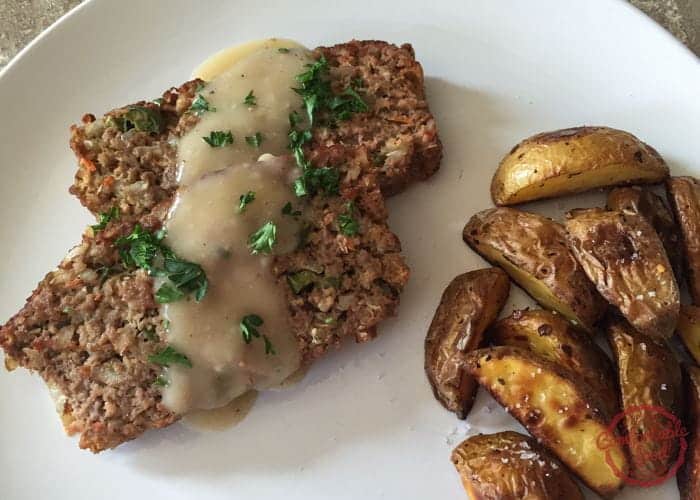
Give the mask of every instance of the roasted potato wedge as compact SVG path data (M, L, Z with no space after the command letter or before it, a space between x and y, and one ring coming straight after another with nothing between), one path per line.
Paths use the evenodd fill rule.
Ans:
M696 364L700 364L700 307L689 305L681 305L680 313L677 327L677 331L686 349L694 360Z
M616 364L621 392L622 409L627 412L622 421L627 435L632 477L640 481L652 481L663 476L678 456L678 442L674 441L667 460L660 457L659 450L670 443L650 437L655 429L663 428L667 421L665 417L651 411L628 411L632 408L645 405L663 408L682 419L682 378L680 366L673 353L664 340L655 340L638 332L622 318L609 320L606 330Z
M467 355L467 371L536 438L575 473L592 489L602 496L607 497L613 496L623 485L622 477L629 470L624 448L615 440L611 440L607 449L600 448L598 440L600 435L606 433L609 421L596 394L585 384L578 383L572 372L525 349L509 346L499 346L476 350ZM617 472L606 463L606 457L616 466Z
M496 208L479 212L472 217L463 230L463 240L474 250L491 263L502 267L511 277L520 286L545 308L559 312L568 319L590 330L606 309L607 305L585 274L568 247L564 228L560 224L541 216L509 208Z
M560 315L544 310L515 310L512 315L499 321L489 330L488 335L493 345L507 345L525 348L546 359L563 366L582 378L599 397L607 415L615 415L619 410L619 399L615 373L610 359L588 334L576 328Z
M679 488L681 500L700 500L700 368L694 366L686 367L685 374L686 399L687 403L686 428L689 434L687 438L688 448L686 452L685 460L677 475L677 483Z
M464 354L481 346L484 332L497 318L508 297L510 284L507 274L497 267L468 272L458 276L445 289L425 339L425 371L436 398L446 409L456 413L460 419L464 419L472 406L478 385L475 380L464 372Z
M452 460L471 499L488 500L552 500L556 499L577 500L584 500L580 489L563 466L533 439L513 431L505 431L494 434L473 436L462 442L452 453Z
M571 249L581 265L602 296L615 306L630 323L641 332L655 338L669 338L673 333L677 323L680 305L679 291L669 262L659 236L643 217L598 209L590 209L568 214L566 223Z
M631 215L639 215L645 218L655 230L660 238L678 281L682 274L682 255L680 247L679 229L672 213L662 198L647 188L635 187L614 188L608 195L607 204L608 210L617 211Z
M667 187L668 197L680 229L682 243L681 247L683 252L687 271L687 279L691 296L695 304L700 304L700 182L692 177L673 177L667 181Z
M556 197L603 187L627 184L661 183L669 174L669 168L657 151L628 132L606 127L577 127L538 134L524 140L514 147L501 162L492 180L491 191L493 202L498 206L511 205L546 198Z

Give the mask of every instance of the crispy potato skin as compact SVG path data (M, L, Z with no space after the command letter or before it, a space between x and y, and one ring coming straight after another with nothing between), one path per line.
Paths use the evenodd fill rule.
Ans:
M587 384L578 384L576 374L525 349L509 346L499 346L476 350L467 355L467 371L514 417L544 446L580 477L583 482L603 497L612 497L624 484L605 460L608 453L619 471L626 475L628 468L625 450L613 439L606 453L598 444L598 437L607 430L610 416L604 415L603 405Z
M682 249L684 256L690 294L695 304L700 304L700 183L694 177L673 177L667 181L666 185L669 200L676 217L677 222L681 230Z
M681 305L679 320L677 326L677 332L688 352L697 364L700 364L700 308L692 305Z
M662 198L647 188L636 187L622 187L611 190L608 196L607 203L608 210L617 211L631 215L639 215L646 219L656 231L660 238L678 281L682 274L682 255L680 247L679 229L672 213Z
M425 339L425 371L436 398L445 408L457 414L460 419L464 419L472 407L478 386L475 380L464 372L464 354L481 346L484 332L497 318L508 297L510 289L510 282L507 274L498 268L488 268L469 272L458 276L445 289Z
M581 490L562 465L533 439L512 431L505 431L494 434L473 436L462 442L452 453L452 461L470 498L474 500L550 500L554 499L583 500Z
M541 216L509 208L496 208L479 212L472 217L463 230L463 240L474 250L491 263L504 268L515 282L546 308L555 310L589 331L605 311L607 305L588 278L568 247L564 228L560 224Z
M527 349L544 358L567 368L582 378L599 397L607 415L615 415L619 410L618 391L615 372L609 358L588 334L576 328L560 315L544 310L520 310L494 324L487 334L493 345L508 345Z
M669 168L657 151L628 132L606 127L577 127L538 134L524 140L514 147L502 160L492 180L491 191L493 202L498 206L511 205L546 198L561 196L601 187L629 184L661 183L669 174Z
M686 390L687 410L685 425L688 432L688 446L684 463L677 475L677 483L679 488L681 500L700 500L700 369L696 366L688 366L684 371L685 386Z
M673 334L678 318L680 303L679 291L670 264L658 235L647 221L639 215L629 215L619 212L590 209L567 214L566 226L571 249L583 268L602 296L619 309L628 321L641 332L655 338L668 338Z
M606 331L617 367L623 411L635 406L646 405L662 407L681 419L682 415L682 378L680 366L669 346L664 340L655 340L638 332L623 319L612 319L607 324ZM657 479L665 474L678 456L678 442L674 441L668 460L662 460L649 450L658 451L663 444L649 438L650 429L656 428L665 422L652 413L633 412L623 418L629 441L628 446L633 476L639 480L648 481Z

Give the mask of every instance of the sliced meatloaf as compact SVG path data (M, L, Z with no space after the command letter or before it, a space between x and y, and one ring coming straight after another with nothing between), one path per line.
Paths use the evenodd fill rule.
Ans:
M0 329L0 344L5 350L10 368L17 365L39 372L49 386L62 396L63 405L61 412L67 432L81 434L80 446L97 452L134 438L146 430L166 426L178 418L161 405L160 391L153 385L161 369L148 361L148 356L163 348L166 331L153 294L153 280L144 271L125 268L114 245L116 238L131 233L136 221L127 219L110 223L97 234L90 228L84 233L82 243L73 249L57 269L46 276L21 310ZM276 258L273 269L288 298L290 322L305 363L310 362L347 336L362 342L375 337L378 323L395 312L401 291L408 278L408 270L400 253L400 242L387 226L387 214L375 171L364 148L335 147L315 150L314 157L338 168L341 173L340 196L311 198L303 216L306 224L306 243L293 253ZM148 230L161 228L169 203L167 199L137 220ZM360 228L359 234L350 237L340 232L337 223L339 216L347 212L350 200ZM293 289L289 282L301 274L305 281Z
M368 111L355 114L350 119L314 128L313 141L306 146L307 154L318 148L339 145L365 148L372 168L378 177L383 193L389 195L399 192L412 182L428 178L439 168L442 151L435 120L430 112L425 95L423 73L410 45L405 44L400 47L380 41L353 41L345 44L315 49L315 57L325 56L329 64L331 86L336 91L349 87L356 88L368 106ZM159 109L164 121L159 134L131 130L123 134L115 127L105 126L105 121L123 116L130 106L115 109L100 120L86 114L81 125L72 127L70 143L80 162L71 191L94 214L107 211L114 206L119 206L123 214L139 216L147 212L160 202L171 197L177 188L175 159L176 151L172 138L186 132L198 118L187 112L201 80L193 80L163 93L160 107L151 101L134 104Z

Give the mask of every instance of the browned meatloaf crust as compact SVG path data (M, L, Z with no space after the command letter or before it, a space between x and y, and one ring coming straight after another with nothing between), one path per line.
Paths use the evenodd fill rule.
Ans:
M148 429L166 426L178 418L160 404L160 393L153 384L160 371L147 357L164 347L165 329L154 300L152 280L143 271L124 270L112 243L117 237L129 233L137 221L151 230L160 227L176 189L175 148L168 139L187 131L195 118L186 113L199 82L193 81L165 92L159 109L164 121L163 133L123 132L105 125L105 118L125 114L127 107L116 109L100 120L87 114L81 126L72 127L71 145L80 160L73 191L95 215L118 205L122 218L96 235L88 228L80 245L72 250L63 262L40 283L22 310L0 329L0 343L7 353L8 365L17 364L36 371L66 398L62 413L67 432L81 434L80 446L96 452L132 439ZM363 61L362 77L368 87L362 91L371 103L381 102L369 89L390 100L396 97L386 80L389 74L401 75L397 81L414 83L391 115L386 105L376 106L362 121L356 118L347 123L348 127L329 131L317 131L307 154L315 164L334 165L341 171L341 197L315 196L310 200L304 215L310 225L305 247L275 260L274 271L287 294L292 327L307 363L348 336L362 342L375 336L378 323L395 312L400 292L408 278L408 270L400 253L400 240L387 228L387 215L380 186L394 193L412 180L426 177L438 167L441 148L423 96L422 73L409 46L399 48L380 42L354 42L323 50L339 74L355 60ZM337 226L338 215L346 213L348 200L354 201L361 232L352 237L341 234ZM317 283L296 295L287 284L287 276L299 271L313 271ZM411 134L411 125L398 119L390 126L388 117L411 116L411 104L422 121ZM157 104L142 101L139 105L158 108ZM389 142L398 148L382 153ZM394 69L386 70L391 57Z

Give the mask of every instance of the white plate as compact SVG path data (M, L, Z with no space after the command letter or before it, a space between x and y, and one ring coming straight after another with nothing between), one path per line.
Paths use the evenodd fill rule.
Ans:
M314 366L305 381L288 391L263 395L245 421L224 432L198 432L178 424L97 456L78 449L74 440L64 437L43 383L23 370L0 374L0 480L3 499L160 498L415 499L465 497L448 457L451 449L466 433L517 427L484 393L465 425L435 403L423 373L423 337L444 286L455 274L484 265L461 241L461 229L469 215L490 205L487 185L500 158L516 141L535 132L583 124L604 124L629 130L658 148L676 173L700 173L700 65L692 54L658 26L622 1L419 1L351 0L338 5L327 0L265 1L92 1L79 7L45 33L4 71L0 78L1 259L0 321L4 321L21 306L36 282L63 257L91 218L66 191L72 180L74 159L67 146L68 126L86 112L101 113L112 107L158 95L168 86L185 81L196 64L218 49L249 39L273 36L295 38L309 46L370 38L412 43L425 71L430 104L437 118L446 153L441 170L433 179L390 201L392 227L400 236L413 274L402 300L399 318L388 323L377 341L334 353ZM677 498L675 480L653 490L627 490L619 498ZM550 215L584 201L580 199L536 205ZM513 293L516 304L526 303L521 293Z

